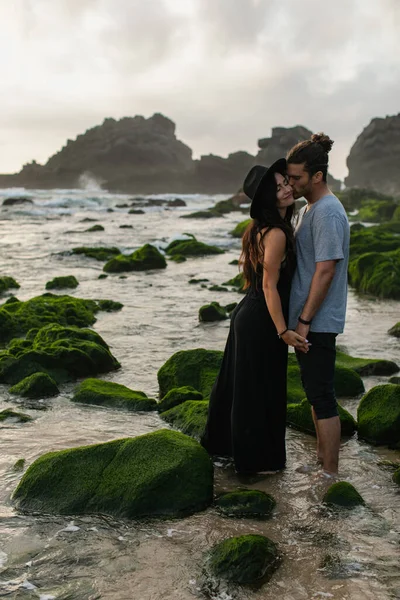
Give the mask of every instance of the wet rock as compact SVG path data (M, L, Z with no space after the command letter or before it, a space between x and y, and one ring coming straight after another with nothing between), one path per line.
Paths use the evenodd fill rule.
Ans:
M171 389L160 401L157 408L159 412L164 412L180 404L189 400L203 400L203 395L199 392L190 386L183 386L183 387Z
M20 288L20 286L14 278L7 276L0 276L0 294L10 289L16 289Z
M177 255L170 256L169 259L170 260L177 263L181 263L186 261L188 259L184 256L179 254L175 254Z
M399 385L391 384L377 385L369 391L362 399L358 407L357 413L358 425L358 434L360 438L378 445L397 445L400 441L400 389Z
M78 287L79 283L75 276L70 275L68 276L64 276L56 277L46 283L46 289L50 290L55 289L64 289L69 288L73 289Z
M119 228L126 229L133 229L133 226L131 225L125 224L123 224L119 226Z
M176 198L172 200L169 200L168 202L168 206L171 207L184 207L186 206L186 202L182 199L180 198Z
M217 321L224 320L228 318L228 316L224 308L220 306L218 302L213 302L203 306L199 310L199 321L204 322L212 322Z
M232 286L237 289L236 290L236 291L241 293L245 293L244 284L245 286L245 281L243 273L238 273L235 277L223 283L224 286Z
M101 273L98 277L99 280L105 279L109 276L107 274L103 273Z
M240 238L244 236L243 235L248 226L252 221L252 219L247 219L237 224L234 229L229 234L236 238Z
M96 232L103 231L105 230L103 226L99 224L95 225L93 225L93 226L85 230L85 232ZM113 212L112 209L108 209L108 212Z
M215 577L239 584L250 584L256 582L265 578L273 572L277 567L279 562L278 555L278 549L275 543L265 536L257 535L252 534L229 538L224 540L212 548L210 552L207 564L207 568Z
M364 200L362 201L357 217L360 221L374 223L378 223L391 220L398 206L393 199L388 201Z
M229 290L225 287L218 285L213 285L208 288L210 291L217 292L228 292Z
M156 400L148 398L144 392L132 390L123 385L107 381L103 381L95 378L85 379L75 390L71 401L81 403L104 406L132 411L151 411L157 408Z
M341 481L342 482L337 482L330 486L323 498L323 502L327 504L341 507L350 508L357 506L364 505L365 503L361 495L357 491L349 482Z
M180 218L191 219L189 218L198 219L205 219L218 218L222 218L223 216L222 214L212 209L207 210L197 211L196 212L188 214L183 215L182 214Z
M121 439L105 443L48 453L40 457L28 468L14 494L13 498L18 508L25 510L59 514L107 514L122 518L138 518L150 516L182 516L203 509L212 502L213 484L213 467L206 451L195 441L181 433L168 430L160 430L155 432L133 438Z
M110 273L117 273L127 271L140 271L166 268L167 264L165 258L156 247L150 244L146 244L135 251L130 255L126 256L121 254L113 258L106 263L103 268L104 271Z
M128 214L132 214L139 215L145 214L145 211L141 209L139 209L131 208L128 212Z
M20 458L22 459L18 459L13 466L13 471L14 471L18 472L23 470L25 466L25 462L26 462L24 458Z
M229 265L239 265L239 260L237 259L235 259L231 261L230 260Z
M0 422L4 422L9 420L15 423L26 423L32 421L33 419L32 417L24 413L20 413L12 410L13 409L7 409L0 411Z
M398 468L393 475L393 481L398 485L400 485L400 468Z
M188 281L189 284L194 284L206 282L210 281L206 278L200 279L193 278Z
M235 195L225 200L220 201L215 204L213 210L221 214L225 214L236 211L241 211L245 210L241 206L250 204L250 200L242 190L239 190Z
M315 429L312 417L311 406L306 398L300 403L293 404L293 403L287 405L287 424L297 430L314 435L315 435ZM351 414L338 404L338 409L341 425L341 432L342 436L351 436L357 430L357 424Z
M216 499L215 504L219 512L228 517L244 517L251 518L266 519L270 517L276 505L276 501L271 495L259 490L253 490L243 489L221 495L220 497Z
M400 376L394 376L390 378L389 377L388 383L395 384L399 385L400 383Z
M170 243L165 250L168 255L173 256L179 254L187 257L190 256L203 256L208 255L221 254L225 251L215 246L209 245L203 243L198 241L192 235L192 239L187 239L183 240L181 239L175 240Z
M375 375L380 376L385 375L389 375L398 371L399 367L395 362L383 359L374 359L353 357L338 350L336 356L336 365L349 368L363 376Z
M236 307L239 304L236 302L234 302L229 304L224 307L227 313L230 315Z
M59 394L59 390L56 383L47 373L37 372L25 378L10 389L10 393L20 395L20 396L35 399L55 396Z
M72 254L82 254L89 258L93 258L99 261L106 261L117 255L121 253L119 249L115 247L77 247L72 249Z
M33 202L31 198L23 196L18 196L20 197L13 197L7 198L3 201L2 205L5 206L11 206L23 204L33 204Z
M97 305L98 303L99 310L107 312L114 312L118 311L122 309L124 305L122 303L111 300L105 299L101 299L103 300L97 300Z
M129 208L129 205L125 203L120 203L122 204L116 204L115 207L118 208Z
M389 329L388 334L393 336L396 337L400 338L400 321L393 326L393 327Z
M160 369L157 374L161 399L165 396L170 389L186 386L190 386L202 393L204 397L208 397L215 380L217 376L221 365L223 352L221 351L198 349L179 351L172 355Z
M160 414L160 416L163 420L182 432L198 440L200 440L204 433L208 414L208 400L188 400Z
M117 369L121 366L110 351L107 345L100 335L91 330L50 324L38 330L33 329L29 333L29 339L22 340L23 344L15 344L8 349L0 353L0 383L16 384L25 378L35 373L41 372L46 373L57 382L69 381L81 377L112 371Z

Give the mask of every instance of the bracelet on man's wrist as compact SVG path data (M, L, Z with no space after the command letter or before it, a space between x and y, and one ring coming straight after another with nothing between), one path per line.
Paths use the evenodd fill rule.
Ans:
M309 325L313 322L310 320L306 320L304 319L300 316L299 315L298 321L303 324L305 325Z
M285 330L280 333L277 334L279 339L280 338L288 331L288 328L285 329Z

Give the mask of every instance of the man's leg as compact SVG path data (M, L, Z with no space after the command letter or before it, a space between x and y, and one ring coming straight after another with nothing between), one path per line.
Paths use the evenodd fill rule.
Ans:
M324 471L331 474L338 474L338 468L341 433L341 426L339 416L321 419L318 420L318 429L320 441L323 450L322 459L322 463Z
M317 441L316 451L317 457L317 461L322 464L323 462L323 449L319 433L318 420L314 409L313 407L311 408L312 412L312 416L315 428Z

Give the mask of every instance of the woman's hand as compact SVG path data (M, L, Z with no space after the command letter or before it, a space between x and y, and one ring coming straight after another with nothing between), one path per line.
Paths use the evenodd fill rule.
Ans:
M295 331L288 329L282 336L281 334L281 339L288 345L293 347L297 350L306 353L309 351L309 343L307 339Z

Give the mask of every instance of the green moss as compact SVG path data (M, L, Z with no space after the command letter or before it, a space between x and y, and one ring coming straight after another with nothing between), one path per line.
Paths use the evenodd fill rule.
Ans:
M105 230L103 226L99 224L97 224L85 230L85 232L96 232L103 231Z
M388 383L395 384L399 385L400 383L400 376L394 376L389 378Z
M193 213L183 215L182 214L180 218L185 218L190 219L188 218L200 219L221 218L223 215L219 212L212 209L208 209L210 210L197 211Z
M230 232L231 235L236 238L240 238L244 236L243 235L248 226L254 220L250 219L247 219L237 224L235 228Z
M20 286L16 281L14 278L7 276L0 276L0 293L14 288L16 289L20 288Z
M399 468L394 472L393 477L393 481L398 485L400 485L400 468Z
M190 386L183 386L183 387L171 389L162 399L158 404L158 411L163 412L168 410L188 400L203 400L203 395L192 387Z
M397 208L397 204L392 200L380 201L369 199L362 200L357 218L362 221L367 222L378 222L391 220Z
M315 435L315 429L312 417L311 406L306 398L299 404L287 404L287 424L295 429L314 435ZM339 405L338 408L341 425L341 430L342 436L351 436L356 431L357 427L356 422L349 412Z
M120 254L120 250L115 247L77 247L72 249L73 254L81 255L98 260L103 262L108 260L115 256Z
M76 288L79 284L78 280L72 275L67 276L62 276L53 278L52 280L47 282L45 287L49 290L56 289L72 288L72 289Z
M30 348L18 347L14 348L14 352L5 351L0 353L0 382L14 384L31 375L38 372L46 373L58 382L68 381L78 378L114 370L120 367L119 363L112 355L103 339L95 332L91 330L72 327L64 327L51 323L33 334Z
M235 259L231 261L230 260L229 265L239 265L239 260L237 259Z
M395 210L392 216L392 220L395 221L399 222L400 220L400 205L397 205Z
M32 421L33 419L32 417L24 413L20 413L12 410L13 409L7 409L0 411L0 422L3 422L7 420L7 419L11 419L19 423L24 423Z
M388 334L393 336L396 337L400 338L400 321L393 326L393 327L389 329Z
M13 466L13 471L14 471L18 472L23 470L25 466L25 462L26 462L24 458L20 459L18 459Z
M175 254L177 255L170 256L169 259L170 260L177 263L181 263L186 261L188 259L184 256L179 254Z
M265 519L270 517L276 505L276 501L270 494L257 490L253 490L243 489L221 495L215 502L215 506L223 515L231 517L243 517Z
M278 550L276 544L266 537L252 534L229 538L214 546L210 553L208 563L208 568L215 577L241 584L249 584L264 578L272 573L278 565Z
M122 309L124 305L122 303L113 301L114 300L106 300L102 299L104 300L99 300L97 301L99 309L99 310L107 312L113 312L118 311Z
M352 210L360 207L363 202L374 201L374 202L383 201L393 201L392 197L374 190L361 188L351 188L340 192L336 192L336 194L343 204L346 210Z
M156 401L147 397L144 392L132 390L123 385L93 378L84 380L75 390L71 401L83 403L104 406L115 408L120 408L132 411L151 411L156 409L157 405Z
M145 245L133 252L131 255L127 256L121 254L113 258L106 263L102 269L106 272L114 272L116 273L126 271L140 271L166 268L167 264L165 258L156 247L150 244L145 244Z
M34 398L40 398L51 397L60 393L56 383L47 373L37 372L25 378L10 389L10 393L19 395L23 397Z
M200 439L204 434L208 413L208 400L194 401L196 400L188 400L160 414L161 418L184 433L196 439Z
M98 277L99 280L105 279L109 276L107 274L103 273L101 273Z
M238 273L235 277L223 283L224 286L231 286L235 287L237 292L245 293L244 287L245 283L245 279L243 273Z
M212 502L213 478L212 463L205 450L195 441L181 433L167 430L161 430L138 437L122 439L95 445L48 453L39 458L28 468L14 494L13 498L20 509L60 514L108 514L125 518L137 518L149 516L175 516L188 514L204 508Z
M398 237L392 233L380 228L371 227L360 230L355 230L353 226L351 229L350 246L350 260L369 252L379 252L379 253L397 250L399 244Z
M341 351L337 351L336 356L336 365L350 369L363 376L376 375L389 375L398 371L399 369L396 363L392 361L380 359L374 359L354 357L348 355Z
M175 240L168 245L166 249L166 253L171 256L177 255L181 255L186 257L191 256L200 256L220 254L224 253L224 250L215 246L205 244L205 243L197 241L193 235L192 239L187 240Z
M358 407L357 416L358 421L359 437L373 443L377 444L394 445L400 442L400 386L393 384L388 384L384 385L379 385L371 389L362 399Z
M157 374L161 399L165 396L170 389L177 388L184 386L190 386L202 393L204 397L208 397L219 371L223 355L223 351L216 351L201 349L179 351L169 358L166 362L159 370Z
M228 292L229 290L225 287L218 285L213 285L208 288L210 291L217 292Z
M337 482L330 486L323 498L324 503L337 506L349 508L365 504L363 498L351 484L347 482L341 481L342 482Z
M224 308L220 306L219 302L213 302L203 306L199 310L199 321L204 322L210 322L224 320L228 318L228 316Z
M350 261L349 268L349 281L351 285L361 292L371 294L381 298L387 298L400 299L400 247L396 251L388 252L369 252L358 257Z

